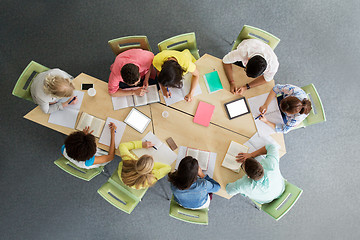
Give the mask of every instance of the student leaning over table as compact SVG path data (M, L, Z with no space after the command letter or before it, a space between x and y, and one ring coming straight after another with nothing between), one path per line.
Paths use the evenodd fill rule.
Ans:
M70 79L73 79L73 77L67 73L59 69L50 69L50 70L40 73L33 79L30 89L31 95L34 102L39 105L42 111L47 114L60 110L69 105L69 102L74 98L71 98L65 102L59 102L60 99L64 97L71 97L73 94L74 87ZM74 104L78 101L76 97L70 104Z
M110 68L111 72L109 77L108 86L108 91L111 96L115 97L133 95L143 96L144 95L149 84L156 84L156 71L152 65L154 54L149 51L141 49L130 49L119 54ZM133 88L136 87L140 87L132 90L123 90L129 88Z
M243 94L246 90L266 83L267 82L272 80L278 69L279 63L277 57L271 47L267 44L257 39L249 39L241 41L237 48L226 55L223 59L223 66L227 77L230 84L230 91L234 94ZM237 66L243 67L248 77L256 79L242 87L236 87L235 82L233 77L232 64L239 65Z
M182 159L176 171L168 174L168 179L171 184L171 189L173 193L175 201L179 204L185 208L192 209L199 209L208 208L212 197L212 193L219 191L220 187L219 183L214 180L207 175L204 174L198 164L198 162L194 157L188 156Z
M187 101L192 101L193 97L193 93L199 81L199 73L194 63L196 60L192 55L188 49L182 51L170 50L166 50L162 51L155 56L153 62L154 67L159 71L158 76L158 81L165 97L171 97L171 92L166 88L170 87L177 88L182 88L182 79L183 75L189 72L192 74L191 85L189 93L183 98Z
M61 151L64 157L77 166L81 168L88 169L100 167L105 165L114 159L115 153L115 135L116 125L110 122L109 126L111 133L110 147L108 153L97 148L96 145L95 137L89 131L89 127L85 127L82 131L77 131L70 134L65 140L65 144L61 147Z
M138 158L129 151L133 149L146 148L150 148L154 146L151 142L131 141L132 142L123 143L119 145L119 149L122 160L119 164L118 171L119 178L127 185L135 189L141 189L145 188L150 187L163 177L170 172L171 168L169 165L158 162L154 162L152 156L148 155L144 155Z
M311 106L311 102L307 99L308 97L305 91L298 87L293 85L288 84L282 85L277 83L270 92L264 104L259 109L260 113L265 114L270 103L272 99L276 97L276 95L281 94L278 98L279 107L283 118L284 124L276 124L271 122L267 120L265 116L260 116L259 119L271 127L277 132L287 133L302 122L309 114L312 108Z
M242 162L242 168L246 174L240 179L235 182L226 184L226 190L228 194L233 195L240 193L261 204L268 203L281 196L285 189L285 183L279 168L279 160L278 147L269 143L268 145L252 153L239 153L237 156L237 161ZM254 157L267 154L265 158L259 162Z

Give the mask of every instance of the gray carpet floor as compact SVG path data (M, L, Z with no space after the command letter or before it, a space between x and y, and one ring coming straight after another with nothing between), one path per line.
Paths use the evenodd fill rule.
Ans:
M359 128L355 123L360 116L358 91L360 86L358 77L360 44L360 2L355 0L343 1L336 0L272 1L212 1L201 0L195 1L94 1L37 1L1 0L0 5L0 100L0 133L0 239L258 239L359 239L360 235L358 224L360 194L357 187L359 183ZM275 51L281 65L275 77L277 83L289 83L300 86L314 83L321 97L327 116L327 122L291 132L285 136L287 153L281 160L280 165L283 176L304 190L303 194L287 215L277 222L264 213L256 210L240 195L228 200L215 195L210 208L208 226L199 226L178 221L168 216L169 202L164 199L160 186L150 189L131 215L119 211L100 197L96 191L108 179L101 175L88 182L81 181L60 170L52 162L59 157L59 150L66 136L22 118L36 105L10 95L19 76L31 59L51 68L58 67L75 76L83 72L107 82L114 55L107 44L107 40L128 35L147 35L153 50L157 54L157 43L172 36L195 31L201 56L206 53L222 58L231 48L230 42L235 39L244 24L255 26L270 32L282 39ZM117 157L108 167L113 171L121 159Z

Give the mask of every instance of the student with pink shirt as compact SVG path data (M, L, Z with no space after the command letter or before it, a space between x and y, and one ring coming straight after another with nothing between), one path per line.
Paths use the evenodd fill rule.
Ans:
M143 96L147 90L146 90L149 84L156 84L155 78L156 76L156 71L153 66L152 63L154 56L152 52L146 50L140 49L131 49L121 53L116 57L115 62L111 65L110 69L111 71L108 83L108 91L111 96L115 97L133 95ZM128 88L135 88L131 90L122 90Z

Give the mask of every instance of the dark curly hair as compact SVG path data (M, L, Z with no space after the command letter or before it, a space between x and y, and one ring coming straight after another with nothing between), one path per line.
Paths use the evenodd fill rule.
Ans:
M68 156L78 161L85 161L89 159L95 155L96 151L96 144L95 137L91 134L85 134L85 133L81 131L77 131L72 133L65 139L65 144L66 152Z

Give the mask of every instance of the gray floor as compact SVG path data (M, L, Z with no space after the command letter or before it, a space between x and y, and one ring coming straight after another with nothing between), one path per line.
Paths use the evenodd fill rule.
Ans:
M359 239L360 235L358 224L360 194L357 187L359 182L359 128L355 123L359 117L359 83L358 74L360 45L359 40L360 5L358 0L284 1L119 1L35 1L1 0L0 5L0 64L1 76L0 87L1 111L0 118L1 146L0 175L0 239L240 239L349 239ZM184 223L168 217L169 204L162 196L161 188L156 186L148 191L143 200L130 216L117 210L100 197L95 191L107 180L102 174L88 183L77 179L61 171L52 162L59 157L59 149L66 136L24 119L23 116L35 106L31 103L11 95L12 88L26 65L33 60L52 68L58 67L76 76L82 71L107 82L114 56L107 44L108 39L129 35L147 35L154 51L157 52L157 43L174 35L195 31L201 55L207 53L221 58L232 48L229 44L237 35L245 23L271 32L282 39L276 50L280 65L275 81L279 83L290 83L300 86L314 83L322 99L327 115L327 122L289 133L285 136L287 153L281 160L281 169L284 177L305 191L291 211L277 223L264 213L256 210L240 195L228 200L214 196L209 214L210 224L206 227ZM110 165L111 170L115 169L120 159L116 158Z

